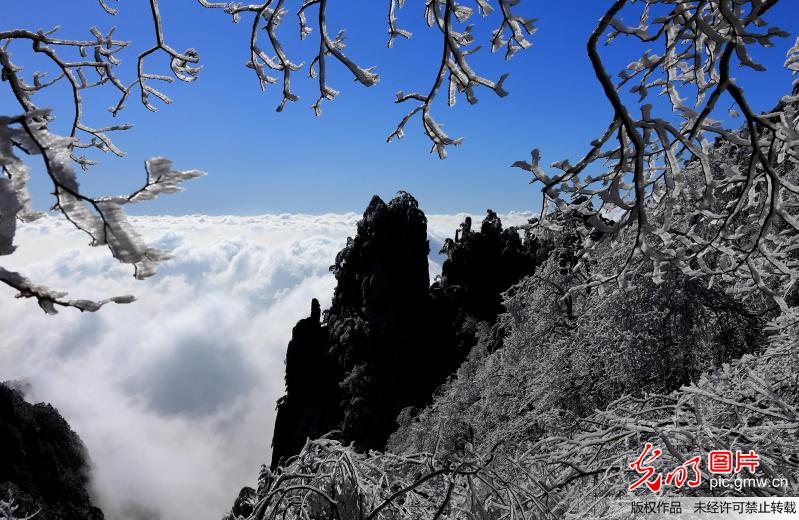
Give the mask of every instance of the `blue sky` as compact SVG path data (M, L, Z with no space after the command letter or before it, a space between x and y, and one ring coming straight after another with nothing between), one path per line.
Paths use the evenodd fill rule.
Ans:
M507 62L485 49L473 57L472 65L485 76L496 79L504 71L511 73L506 85L511 95L501 100L488 91L478 91L480 102L472 107L462 98L452 110L440 105L435 113L449 135L466 137L462 146L450 150L449 158L441 162L433 153L417 118L406 126L406 139L388 144L384 141L410 107L392 104L395 91L428 90L440 52L436 33L423 25L421 0L409 0L399 13L400 25L415 32L412 41L398 40L393 49L386 49L386 0L329 0L329 32L347 27L347 54L363 66L376 65L381 81L370 89L354 83L346 70L330 62L331 85L342 92L335 101L324 103L322 117L315 118L310 106L316 98L315 83L301 72L294 75L294 89L302 98L279 114L274 111L280 99L279 86L261 93L252 70L243 67L248 55L249 17L236 25L223 12L206 10L191 1L161 0L167 40L175 49L198 48L203 68L198 81L190 84L171 84L163 89L175 102L152 114L132 100L119 118L136 126L115 140L128 154L123 160L109 156L81 179L89 193L106 194L130 191L142 182L144 158L159 155L171 158L179 169L202 169L210 175L190 183L186 192L141 205L133 213L206 214L312 213L362 211L374 193L389 199L399 189L413 193L428 213L536 210L539 196L523 171L508 167L513 161L528 158L531 147L540 148L545 163L578 156L604 128L612 114L602 97L585 52L585 41L609 2L597 1L549 2L526 0L517 6L518 13L539 18L533 47ZM118 38L134 42L123 55L122 77L131 78L136 55L154 41L146 2L109 2L120 9L116 17L107 16L95 0L41 1L47 8L33 11L28 2L5 0L0 28L48 28L59 23L61 37L82 37L93 24L104 30L116 24ZM790 88L791 77L781 66L799 28L796 3L784 0L767 17L795 36L778 40L775 48L755 54L769 69L764 74L736 71L756 110L766 110ZM318 43L314 36L299 43L294 15L287 16L281 34L294 61L308 61ZM106 94L87 94L87 122L101 127L112 119L105 110L113 101ZM61 125L71 118L66 92L41 94L38 103L54 108ZM611 71L639 57L629 46L621 45L605 50ZM40 208L49 205L49 188L41 175L34 175L34 196ZM10 114L18 111L7 89L0 90L0 113ZM36 63L20 45L13 58L30 73ZM489 18L486 26L478 19L477 38L484 44L496 20ZM153 72L168 72L164 59L152 59L148 68Z

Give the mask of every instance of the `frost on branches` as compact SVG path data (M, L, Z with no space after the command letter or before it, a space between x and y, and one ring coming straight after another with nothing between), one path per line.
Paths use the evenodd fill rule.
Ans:
M53 188L55 203L53 208L77 228L90 236L92 246L106 246L116 259L133 266L135 278L143 279L154 274L156 265L168 257L167 253L147 246L130 224L123 210L123 205L151 199L161 194L179 192L181 182L200 176L202 172L173 170L169 161L160 157L146 161L147 178L142 188L126 196L90 198L81 192L75 172L76 165L85 170L96 163L80 152L89 148L122 157L123 152L115 146L109 134L131 128L129 124L117 124L100 128L89 125L84 119L83 92L89 89L107 87L117 92L119 101L108 110L116 117L131 94L138 89L141 103L154 112L151 95L169 104L169 97L150 85L152 81L172 81L171 77L145 72L145 58L158 51L170 56L173 76L184 81L193 81L199 69L190 65L199 60L192 48L182 53L173 50L165 41L157 2L151 2L156 44L139 55L136 80L128 84L122 83L116 71L121 61L115 55L129 43L113 39L113 29L105 34L93 27L90 31L92 38L84 40L61 39L54 36L58 29L36 32L18 29L0 32L0 63L3 81L20 106L21 116L0 117L0 164L3 174L0 178L0 255L9 255L15 250L14 241L17 222L24 223L40 218L42 214L34 211L28 189L29 169L23 157L40 157ZM18 297L35 298L46 313L55 314L58 306L72 307L84 311L95 311L107 303L130 303L133 296L119 296L97 301L67 298L65 293L36 284L21 274L0 267L0 281L18 291ZM68 137L55 135L49 128L53 115L35 104L33 98L39 91L63 84L73 99L73 116ZM44 67L57 70L55 77L47 80L46 73L36 71L28 75L12 61L12 44L29 44Z
M588 56L614 115L607 129L576 164L557 162L546 172L539 152L516 164L545 186L542 214L527 230L554 244L552 255L539 270L506 293L499 325L504 345L494 350L486 329L456 376L437 392L430 407L403 415L386 453L361 453L327 438L307 442L303 450L274 472L264 469L257 489L248 498L247 518L363 518L367 519L522 518L626 518L630 513L617 500L638 495L630 486L639 476L630 466L647 442L661 447L657 471L678 467L718 449L758 453L760 473L772 481L786 480L788 487L710 489L708 474L682 493L696 496L795 495L799 489L799 393L797 389L799 330L796 320L799 235L799 89L797 85L767 113L756 114L730 71L739 66L761 70L748 49L789 36L765 20L775 1L622 0L614 1L588 41ZM658 49L643 54L612 80L598 49L601 39L610 45L621 36ZM799 40L789 52L785 67L799 72ZM403 35L391 13L391 38ZM634 11L637 26L624 24ZM729 128L721 120L741 118Z
M89 168L96 162L82 152L88 149L121 156L125 154L112 142L113 133L131 129L130 123L98 127L84 120L84 91L103 87L117 97L108 111L116 118L131 98L137 98L148 110L156 112L158 103L172 103L162 86L176 80L191 82L198 78L200 56L194 48L178 52L168 42L158 0L148 0L154 43L138 54L133 81L122 80L118 54L131 43L114 37L114 29L104 32L92 26L89 39L57 38L58 26L48 31L19 29L0 30L0 61L2 80L20 106L20 115L0 118L0 162L4 175L0 179L0 255L11 255L17 222L25 223L41 216L33 211L27 187L29 170L19 155L40 155L54 188L56 202L54 209L91 237L93 246L106 245L116 259L133 265L136 278L148 277L167 255L144 245L121 211L123 205L179 190L179 183L202 174L196 171L174 171L164 158L147 161L147 182L142 189L128 196L90 198L81 193L72 167ZM485 18L495 11L496 26L490 40L492 51L504 49L506 59L532 44L526 38L535 32L534 21L514 13L518 0L477 0L460 4L454 0L425 0L423 15L428 25L441 34L441 62L427 93L397 93L396 103L419 102L403 119L388 139L402 138L404 127L413 116L420 114L423 130L433 143L432 150L444 159L447 147L461 142L448 136L431 116L432 103L445 81L448 85L448 105L453 105L459 92L471 103L477 103L476 88L483 87L505 97L504 76L494 81L480 75L469 65L468 57L479 49L467 23L477 10ZM238 23L244 15L251 15L248 67L254 71L262 89L278 81L269 71L282 75L283 95L277 111L300 98L291 91L291 74L305 66L292 60L285 52L277 29L290 10L290 0L272 0L251 4L197 0L203 8L222 10ZM380 80L373 67L362 67L344 53L344 29L334 34L327 29L328 0L301 0L292 7L299 20L299 37L304 40L316 29L320 43L308 66L308 75L319 83L319 96L312 107L319 116L322 101L334 99L339 93L327 83L328 60L335 61L347 68L358 83L370 87ZM67 299L65 294L36 284L20 274L0 268L0 281L16 289L20 297L36 298L46 312L55 314L57 306L68 306L92 312L109 302L126 303L133 299L129 295L95 302ZM42 90L64 86L71 95L73 115L68 136L55 136L48 127L54 116L34 103L33 97ZM29 45L44 68L28 75L12 61L12 48ZM412 33L399 27L398 12L405 0L388 1L389 48L397 37L410 38ZM169 74L150 71L147 63L157 54L168 59ZM110 16L119 12L104 0L98 2ZM259 39L261 29L267 35Z
M18 504L13 492L9 491L8 494L0 499L0 520L32 520L37 517L39 512L38 510L30 514L23 514L20 510L20 505Z
M257 493L250 499L251 519L280 518L303 519L342 519L361 518L369 520L408 519L432 520L447 518L528 518L533 511L545 515L545 504L527 493L524 480L510 473L524 469L515 460L488 454L482 458L471 452L459 458L439 458L429 453L402 455L374 452L361 454L332 440L321 439L308 442L301 452L275 474L263 467ZM236 520L235 516L229 515L226 520Z
M460 144L462 139L449 137L431 114L433 103L442 86L446 85L448 106L454 106L458 94L463 94L471 105L477 103L476 88L483 87L502 97L508 95L503 86L507 74L494 81L480 75L469 64L469 56L481 49L472 33L474 24L467 24L477 11L484 18L495 13L496 22L490 40L492 53L504 49L506 60L532 45L527 38L535 33L535 19L518 15L515 9L520 0L474 0L463 2L452 0L425 0L423 14L426 24L440 33L440 63L426 92L397 92L395 103L417 103L402 119L386 141L403 138L405 125L416 115L420 115L423 131L432 143L432 150L443 160L447 154L446 147ZM245 66L254 70L262 90L279 79L269 74L270 70L282 75L282 99L276 111L282 111L288 101L295 102L300 98L291 91L291 73L302 69L305 65L291 60L284 51L277 29L290 11L285 0L268 0L253 4L199 0L204 7L224 10L237 24L247 13L252 15L250 30L250 57ZM340 92L328 85L326 73L329 56L352 72L354 80L367 87L377 84L379 77L374 67L362 67L344 54L345 31L341 30L332 38L327 25L328 0L300 0L296 9L300 38L304 40L316 29L319 34L319 46L308 67L308 76L318 82L319 96L312 107L317 116L321 114L321 103L325 100L333 100ZM388 47L392 48L398 36L409 40L413 34L399 26L398 13L406 0L388 0ZM259 40L259 30L265 31L274 54L268 54Z
M553 208L574 207L586 215L608 240L624 228L634 229L636 237L629 245L627 259L609 272L596 272L575 290L612 282L624 287L629 267L645 259L653 263L656 281L668 266L694 277L712 276L738 280L735 290L742 293L765 292L786 312L785 295L795 286L799 269L795 252L799 242L799 189L796 167L799 156L799 100L796 89L768 113L756 114L731 72L736 67L764 70L750 55L751 47L771 47L774 40L788 34L768 25L767 14L776 1L616 0L603 17L588 41L587 52L604 94L614 113L605 132L591 143L591 149L573 165L567 160L554 163L549 173L541 164L541 153L534 149L531 161L518 161L514 165L533 173L533 182L543 183L542 225L549 226ZM609 46L620 37L639 42L649 50L622 70L615 81L607 70L598 47L603 38ZM591 260L594 240L585 235L579 256L584 263ZM784 65L792 71L799 71L799 47L793 46ZM739 117L740 127L726 128L720 118ZM637 18L638 24L629 27L622 19ZM612 225L599 217L609 214L615 216Z
M629 510L619 511L619 505L605 499L620 497L636 477L629 467L646 439L663 446L663 454L658 462L658 469L677 467L696 455L704 460L710 451L719 449L753 451L759 455L759 470L773 482L786 479L788 487L765 487L737 490L733 488L709 489L709 475L704 464L702 483L689 493L696 496L747 496L752 493L763 496L794 496L799 489L799 449L795 441L799 430L799 402L796 391L796 376L799 360L795 349L799 336L795 327L773 336L764 351L757 355L748 355L704 375L696 382L668 395L626 396L579 422L579 432L568 438L547 437L535 444L537 471L551 483L568 481L568 485L559 486L557 500L566 518L591 511L591 517L604 518L620 517Z
M264 466L257 491L247 498L246 518L318 519L323 518L407 519L486 518L627 518L630 505L618 501L642 494L627 489L639 476L630 467L646 442L655 443L663 450L655 469L665 472L697 457L706 460L710 451L721 449L759 454L759 475L788 481L788 487L709 489L710 476L703 465L701 484L680 493L696 496L796 495L799 478L799 394L796 390L798 327L785 326L766 340L759 336L727 353L728 341L747 337L747 325L735 322L748 314L722 291L706 293L685 316L672 317L657 299L696 299L699 289L684 277L665 281L665 290L653 284L636 294L609 299L607 294L572 304L571 314L554 294L566 287L559 257L552 256L537 280L527 280L507 296L506 335L504 347L488 353L490 334L486 334L453 380L438 392L432 405L404 424L391 439L388 452L361 453L327 438L307 442L302 452L272 473ZM617 324L608 314L593 320L591 309L603 300L616 313L626 305L651 310L626 323ZM689 379L669 382L669 365L691 371ZM657 336L663 342L641 353L637 349ZM655 328L659 323L673 331L669 338ZM651 278L643 271L635 282L642 285ZM729 326L741 328L723 336ZM693 356L687 361L672 356Z
M675 467L696 456L704 457L718 447L744 451L754 450L759 456L759 468L771 479L785 478L790 487L758 488L753 492L766 496L795 496L799 479L799 448L794 440L799 433L798 405L794 381L799 365L795 350L796 330L783 332L773 338L765 352L756 356L748 355L702 377L696 382L668 395L625 396L604 409L579 420L572 435L557 435L526 443L498 443L478 455L469 443L457 452L359 453L332 440L309 441L300 454L274 473L263 467L258 490L250 499L251 519L278 518L305 519L327 518L402 519L488 518L628 518L629 505L618 500L633 497L628 488L637 476L629 467L647 439L664 446L657 469ZM704 466L702 483L689 492L695 496L745 496L753 490L728 488L709 490L709 476Z

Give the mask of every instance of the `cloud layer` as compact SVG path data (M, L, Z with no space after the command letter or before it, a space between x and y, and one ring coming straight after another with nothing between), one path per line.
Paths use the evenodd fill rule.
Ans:
M105 307L94 315L65 310L55 317L45 316L32 300L13 300L13 291L0 286L0 380L22 380L31 384L28 400L49 402L58 408L87 445L94 464L93 493L110 520L221 518L242 485L255 482L260 463L268 461L275 401L283 393L283 361L293 325L309 313L311 298L318 297L324 308L329 302L336 282L327 269L354 230L357 213L317 215L269 215L253 217L137 217L134 224L151 244L174 250L174 258L162 266L157 276L144 282L134 281L128 268L114 261L105 250L86 247L87 238L62 221L49 218L23 227L18 235L18 252L2 259L5 268L18 270L36 282L69 291L71 297L95 298L132 293L139 298L134 304ZM439 248L466 215L429 216L431 279L440 269ZM515 214L502 218L507 225L522 223L529 215Z

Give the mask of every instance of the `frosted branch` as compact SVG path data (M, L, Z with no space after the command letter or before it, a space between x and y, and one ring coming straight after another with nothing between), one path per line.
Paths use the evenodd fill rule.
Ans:
M799 278L799 265L791 252L799 246L797 170L797 99L787 95L771 113L755 114L730 71L734 63L758 71L764 68L750 57L750 46L773 47L773 39L788 36L783 30L769 26L763 17L775 2L746 1L733 4L693 0L632 2L617 0L603 17L587 44L592 66L614 114L608 131L591 143L591 149L574 166L565 160L550 165L557 173L546 173L535 158L532 163L518 161L512 165L533 173L533 181L543 183L544 202L540 222L545 224L554 208L577 208L610 238L627 229L635 234L626 263L613 273L597 273L577 290L615 281L624 286L624 271L633 263L645 260L653 262L655 275L668 266L694 277L715 277L733 282L740 294L766 293L785 309L784 294ZM619 73L619 81L613 83L597 47L603 36L610 45L621 35L659 48L656 54L649 50ZM728 114L744 118L740 129L725 129L716 118L726 99ZM673 113L660 116L647 99L653 89L668 100ZM639 8L638 25L629 26L622 22L622 10L632 6ZM590 263L594 241L586 235L581 253L581 267ZM668 8L665 15L649 21L649 10ZM639 97L637 103L629 101L621 89L626 87ZM796 65L794 46L785 64L789 69ZM601 215L614 214L614 223L602 222Z
M405 126L411 118L420 113L424 132L433 144L432 149L442 159L446 158L448 146L458 146L463 138L451 138L442 130L442 125L433 118L431 110L435 99L443 84L447 81L447 105L454 106L458 94L463 94L471 105L478 102L475 92L476 87L488 88L501 98L508 94L503 85L508 74L503 75L495 82L477 74L468 63L468 56L478 51L480 47L466 48L475 42L468 25L460 33L454 25L468 22L475 10L454 0L427 0L425 15L429 26L438 28L442 37L442 57L433 83L427 94L397 92L395 103L403 103L412 100L420 102L400 122L395 130L388 136L387 141L403 138ZM502 19L501 26L492 32L492 51L507 45L506 60L518 50L527 48L532 44L524 37L535 32L534 19L527 19L513 14L512 8L517 2L500 0ZM488 0L479 0L476 5L483 16L489 15L493 10ZM503 39L508 31L511 35L509 40ZM390 25L395 24L395 18Z

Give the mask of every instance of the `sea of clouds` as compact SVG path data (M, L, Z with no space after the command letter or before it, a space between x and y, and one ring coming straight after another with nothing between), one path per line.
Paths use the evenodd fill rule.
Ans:
M67 291L72 298L100 298L131 293L138 298L132 305L108 305L96 314L64 309L56 316L46 316L31 299L13 299L14 291L0 285L0 381L13 380L25 384L28 401L53 403L83 440L93 461L92 492L109 520L177 520L221 518L243 485L254 485L261 462L268 462L276 400L283 394L284 353L296 321L309 315L311 297L318 297L324 309L329 303L336 283L328 268L355 228L359 214L137 217L132 222L150 244L172 250L175 258L162 265L157 275L145 281L134 281L130 267L115 262L106 249L87 247L88 237L53 216L22 226L17 236L18 251L1 259L5 268L19 271L36 282ZM446 237L451 237L466 214L428 216L431 280L440 270L441 257L436 254ZM530 215L502 215L505 225L522 224Z

